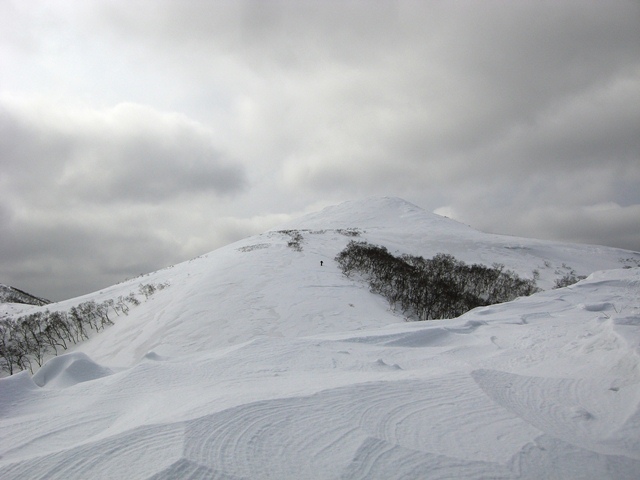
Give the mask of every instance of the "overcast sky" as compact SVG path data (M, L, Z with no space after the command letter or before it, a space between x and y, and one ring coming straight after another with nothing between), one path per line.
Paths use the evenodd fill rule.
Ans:
M640 3L636 0L429 1L103 0L0 0L0 282L55 300L66 299L194 257L327 205L369 196L397 195L426 209L450 216L483 231L640 250Z

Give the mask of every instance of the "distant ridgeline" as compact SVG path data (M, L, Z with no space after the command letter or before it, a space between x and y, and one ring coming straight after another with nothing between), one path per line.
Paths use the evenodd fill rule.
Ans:
M478 264L468 265L448 254L439 254L431 259L409 255L394 256L384 247L362 242L351 241L347 246L335 259L346 276L358 275L368 283L372 292L383 295L388 301L392 308L400 308L407 316L422 320L449 318L455 318L476 307L511 301L520 296L527 296L540 290L536 286L537 275L534 271L533 279L523 279L511 271L505 270L503 264L495 264L491 267Z
M51 303L50 301L42 298L36 297L14 287L0 284L0 303L13 303L26 304L40 306Z

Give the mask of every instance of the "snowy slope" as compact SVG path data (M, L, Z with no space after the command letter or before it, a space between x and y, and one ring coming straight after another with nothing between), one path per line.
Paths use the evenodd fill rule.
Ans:
M393 253L407 253L429 257L443 251L467 262L502 263L524 277L531 277L534 268L540 271L539 286L548 290L555 280L572 268L579 275L588 275L594 271L640 264L640 253L606 247L559 243L482 233L452 220L427 212L398 198L373 198L341 204L307 216L263 234L245 239L190 261L119 284L97 293L47 306L49 310L67 309L81 301L94 300L99 302L137 291L140 284L169 284L168 288L157 293L126 317L118 317L115 325L78 348L97 361L120 367L133 365L152 350L169 355L185 354L238 344L262 336L294 337L385 325L403 320L399 313L390 312L386 301L370 294L365 286L343 277L333 259L352 240L363 240L387 247ZM291 230L297 230L302 236L301 251L290 248ZM349 229L358 229L359 235L355 237L349 235Z
M384 245L391 251L429 256L443 251L469 262L502 263L525 276L537 268L547 287L569 267L581 275L638 262L638 253L602 247L564 244L484 234L394 198L345 203L184 263L49 308L67 308L82 301L126 295L141 283L170 284L69 354L52 359L31 378L26 372L0 381L0 478L601 478L637 478L640 465L640 268L596 272L578 285L472 311L456 320L408 323L360 284L342 276L332 259L352 238ZM301 252L289 246L294 228L302 234ZM360 234L354 238L346 230L357 228Z

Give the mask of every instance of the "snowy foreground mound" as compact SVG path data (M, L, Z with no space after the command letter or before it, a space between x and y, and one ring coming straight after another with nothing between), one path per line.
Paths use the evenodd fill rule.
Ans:
M0 380L0 479L135 479L480 478L637 479L640 466L640 267L602 271L573 286L475 310L455 320L408 323L360 284L341 275L332 259L351 237L344 229L360 228L360 238L393 250L427 256L444 250L466 261L501 262L523 274L537 268L548 285L565 263L581 274L594 267L613 268L634 252L486 235L441 217L431 216L407 204L387 199L354 217L354 206L346 204L306 218L288 228L304 230L299 250L287 245L293 234L274 231L242 241L198 259L58 305L58 309L88 299L103 299L125 294L138 282L166 282L169 286L71 352L51 360L32 377L25 372Z
M76 352L56 359L31 378L25 372L0 381L1 441L0 479L47 478L441 478L637 478L640 471L640 268L599 273L572 287L474 311L456 320L401 324L346 333L287 339L264 337L229 348L170 358L151 353L136 366L114 373Z

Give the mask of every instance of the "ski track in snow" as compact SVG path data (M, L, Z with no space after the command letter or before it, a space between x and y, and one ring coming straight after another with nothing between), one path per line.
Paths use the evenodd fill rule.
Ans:
M638 479L640 461L640 268L599 272L577 285L475 310L453 320L409 323L361 284L342 276L331 259L352 239L335 229L360 228L362 238L400 252L436 254L447 244L459 249L464 261L500 261L524 274L538 267L549 284L563 261L579 271L591 265L613 268L626 252L480 234L461 224L431 216L404 202L390 199L370 204L353 220L361 204L346 204L303 218L294 228L304 229L301 253L286 246L289 236L276 230L238 243L189 262L101 291L96 300L126 294L140 283L169 282L171 286L152 297L114 325L63 356L52 359L32 377L25 372L0 380L0 479L252 479L373 478ZM424 238L435 229L443 232L430 243ZM542 258L556 265L545 270ZM334 230L321 230L328 221Z

